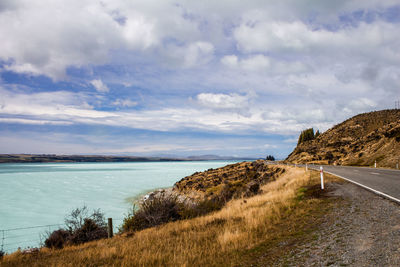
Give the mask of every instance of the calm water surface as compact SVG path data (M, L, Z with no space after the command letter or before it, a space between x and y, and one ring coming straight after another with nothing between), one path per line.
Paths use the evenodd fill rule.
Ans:
M0 164L0 247L3 251L10 252L20 247L37 246L40 241L40 236L47 230L54 230L58 226L53 226L5 231L1 230L47 225L63 224L65 216L73 209L85 205L92 209L100 208L104 212L106 217L113 218L115 226L121 224L124 216L130 209L132 199L157 188L170 187L178 180L197 171L220 167L235 162L231 161L193 161L191 162L154 162L114 163L49 163L27 164Z

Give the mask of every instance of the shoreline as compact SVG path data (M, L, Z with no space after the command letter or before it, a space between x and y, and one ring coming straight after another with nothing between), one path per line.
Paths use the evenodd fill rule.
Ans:
M138 204L142 201L147 199L152 195L157 193L161 191L171 190L172 192L173 186L170 187L164 187L147 190L143 193L141 193L135 196L125 198L125 201L133 205Z

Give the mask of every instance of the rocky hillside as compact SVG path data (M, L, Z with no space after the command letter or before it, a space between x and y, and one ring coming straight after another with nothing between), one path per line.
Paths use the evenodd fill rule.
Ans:
M229 198L242 195L249 196L258 193L261 185L274 180L286 170L277 166L268 166L264 160L258 160L253 162L242 162L215 169L210 169L204 172L197 172L184 178L176 183L173 188L173 191L187 195L193 198L212 198L218 196L223 196Z
M315 139L300 143L288 157L286 161L297 163L305 163L310 162L328 164L372 166L376 160L378 167L388 167L395 168L400 158L400 109L393 110L384 110L361 114L353 117L337 125L316 137Z

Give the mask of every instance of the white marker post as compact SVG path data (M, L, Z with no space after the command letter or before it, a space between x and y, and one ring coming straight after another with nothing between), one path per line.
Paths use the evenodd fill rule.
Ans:
M320 170L321 184L321 189L324 190L324 181L323 172L323 168L321 165Z
M308 171L308 167L306 162L305 168L306 172Z
M377 164L375 159L374 167L377 168Z

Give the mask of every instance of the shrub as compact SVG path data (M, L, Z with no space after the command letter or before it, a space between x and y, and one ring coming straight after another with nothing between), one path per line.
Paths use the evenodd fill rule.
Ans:
M104 238L108 237L107 229L107 225L105 221L103 213L99 209L94 211L90 215L88 209L85 205L84 207L75 209L65 218L65 224L67 229L63 229L61 228L50 233L48 235L44 243L45 246L49 248L62 248L66 245L73 244L79 244L87 242Z
M275 161L275 160L274 156L270 155L269 154L266 158L266 160L271 161Z
M1 260L5 253L4 251L0 250L0 260Z
M68 239L68 238L70 235L71 234L67 231L63 229L58 229L49 234L49 235L45 241L44 245L49 248L55 248L59 249L63 248Z
M175 195L169 194L157 194L148 199L140 203L138 208L133 206L132 211L126 216L120 229L121 232L136 231L160 225L169 222L185 219L193 218L204 215L222 208L226 201L221 197L216 197L209 199L205 199L201 201L179 201Z
M89 215L89 211L86 205L81 208L77 208L73 210L72 211L65 219L65 223L67 227L67 229L71 232L73 232L83 227L84 224L86 219L91 219L96 224L101 227L106 227L107 225L105 221L104 214L99 210L101 209L93 210L92 214Z
M258 194L260 191L260 184L256 182L252 181L253 182L250 182L247 186L246 196L250 196Z
M304 142L315 139L314 130L313 128L308 128L310 129L303 130L300 135L298 141L298 145Z
M245 183L244 185L243 181L236 181L238 182L233 182L224 184L220 193L218 196L214 196L216 197L214 198L223 203L225 203L232 199L232 198L241 196L245 190Z
M331 153L330 151L326 153L325 158L328 160L332 160L334 158L334 154L333 156L332 151Z
M86 218L81 228L76 229L72 234L69 239L72 244L79 244L95 240L106 238L107 238L108 235L106 226L101 226L97 224L94 220L90 218Z
M178 201L177 197L170 194L157 194L146 200L140 203L139 208L135 210L135 205L132 210L132 211L124 220L121 230L122 232L127 231L135 231L159 225L168 222L177 220L181 218L180 214L180 210L183 204Z

